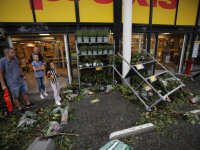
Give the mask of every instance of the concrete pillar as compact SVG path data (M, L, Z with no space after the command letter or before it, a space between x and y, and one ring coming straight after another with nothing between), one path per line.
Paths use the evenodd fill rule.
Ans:
M123 3L123 56L130 64L131 58L131 47L132 31L132 0L124 0ZM125 76L128 72L130 68L130 67L127 63L123 61L123 66L122 70L123 68L122 74L124 78Z

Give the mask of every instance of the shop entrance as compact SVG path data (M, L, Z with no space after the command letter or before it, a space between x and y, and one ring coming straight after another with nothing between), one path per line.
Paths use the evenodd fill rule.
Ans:
M164 51L163 51L166 45L167 47L167 42L169 42L169 48L170 54L169 52L170 59L169 57L169 62L165 64L165 66L169 71L173 73L177 73L179 68L181 55L183 43L184 34L180 33L160 33L158 34L157 49L157 53L156 57L157 61L159 61L163 66L164 64L165 58ZM158 73L160 69L161 70L164 68L160 68L157 64L156 66L156 70Z
M63 34L22 34L18 35L11 35L14 51L15 49L16 55L21 64L21 66L27 78L27 85L30 93L37 93L38 91L37 84L33 70L30 57L31 56L33 52L33 48L36 46L39 50L43 57L45 62L50 62L48 61L54 62L58 72L62 75L59 79L60 84L60 88L66 86L68 81L68 75L65 46L65 43ZM44 81L47 91L52 91L52 89L50 83L46 77L45 73Z

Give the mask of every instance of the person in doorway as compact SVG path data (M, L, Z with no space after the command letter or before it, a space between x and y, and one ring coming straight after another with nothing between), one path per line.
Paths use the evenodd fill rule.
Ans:
M14 49L10 47L6 47L5 49L4 47L5 58L4 56L1 60L0 58L0 80L2 88L2 90L6 90L7 88L7 87L4 82L4 76L5 78L8 86L12 94L14 104L16 105L20 114L24 114L25 112L25 110L20 106L18 98L19 98L19 91L21 91L23 95L24 99L26 103L26 108L34 107L37 105L29 102L28 91L28 89L25 81L27 80L21 68L15 53Z
M163 64L165 67L166 63L166 56L169 56L169 52L170 46L168 41L166 41L166 46L164 46L163 55Z
M48 62L46 67L46 71L47 79L50 80L51 85L54 92L54 97L56 105L61 105L60 101L61 99L61 97L59 95L59 82L58 77L60 77L60 74L58 73L57 72L55 65L53 62Z
M40 98L43 99L44 99L44 96L42 95L48 96L48 95L45 90L44 81L44 71L45 69L43 64L40 60L39 62L39 58L37 54L35 54L33 55L33 59L34 61L32 63L33 68L36 80L37 80L39 93L40 93Z
M194 81L196 81L194 79L199 76L200 76L200 72L198 72L198 73L192 76L191 75L191 80Z
M44 66L46 64L43 58L43 57L39 52L39 51L38 47L34 47L33 50L33 52L31 56L30 57L32 63L33 61L33 55L36 54L37 54L39 58L39 62L40 60L43 64Z

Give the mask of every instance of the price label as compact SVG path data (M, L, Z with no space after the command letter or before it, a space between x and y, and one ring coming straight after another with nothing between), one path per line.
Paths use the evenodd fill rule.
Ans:
M136 65L137 70L140 70L144 68L143 64L140 64Z
M157 79L155 76L153 76L149 78L151 83L155 82Z
M96 67L96 71L102 70L102 67Z
M150 86L148 86L144 87L145 90L148 91L151 89Z

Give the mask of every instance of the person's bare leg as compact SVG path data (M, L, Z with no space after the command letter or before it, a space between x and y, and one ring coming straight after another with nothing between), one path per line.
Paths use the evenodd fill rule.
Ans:
M19 103L18 98L13 98L13 101L16 106L17 106L18 110L21 110L22 109Z
M29 100L28 93L24 94L23 93L23 97L26 103L26 105L29 105L30 104Z

